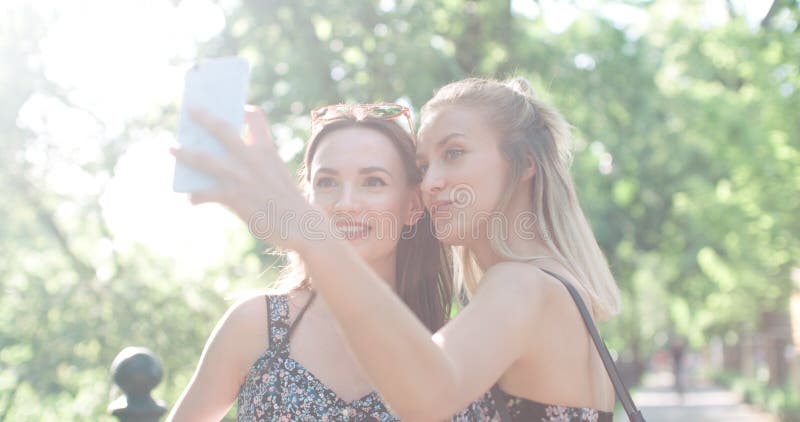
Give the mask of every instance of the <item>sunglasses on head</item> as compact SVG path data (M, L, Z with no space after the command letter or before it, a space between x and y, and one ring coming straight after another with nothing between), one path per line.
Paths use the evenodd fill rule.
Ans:
M315 108L311 112L311 129L312 133L318 132L326 124L338 120L355 118L356 121L361 121L369 118L383 120L392 120L401 116L405 116L408 126L409 133L415 142L415 133L410 111L407 107L394 103L374 103L372 104L345 104L327 105Z

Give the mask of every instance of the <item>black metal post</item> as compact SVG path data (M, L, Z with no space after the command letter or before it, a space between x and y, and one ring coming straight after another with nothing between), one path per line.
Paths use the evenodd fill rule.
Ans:
M147 348L141 347L126 347L117 355L112 364L112 372L114 381L122 390L124 394L109 405L108 411L121 422L157 422L167 410L163 402L154 400L150 395L151 391L160 383L163 373L162 367L157 356Z

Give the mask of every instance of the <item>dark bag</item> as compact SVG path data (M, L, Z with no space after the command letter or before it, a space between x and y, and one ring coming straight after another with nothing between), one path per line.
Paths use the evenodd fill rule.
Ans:
M605 344L601 338L594 324L587 308L576 289L569 282L559 275L542 268L543 271L557 279L565 286L577 305L583 320L590 334L613 385L617 397L620 401L630 421L635 422L645 422L644 418L632 400L627 388L624 384ZM501 419L504 422L512 422L509 411L504 400L502 400L503 394L496 383L491 389L491 393Z

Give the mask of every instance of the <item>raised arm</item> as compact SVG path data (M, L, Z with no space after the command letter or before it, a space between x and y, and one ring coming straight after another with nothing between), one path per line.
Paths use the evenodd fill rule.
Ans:
M480 290L461 314L432 336L413 314L384 283L376 282L367 267L347 245L329 245L322 242L311 245L301 253L318 290L325 297L359 362L365 369L372 383L402 420L423 421L448 418L487 391L515 361L521 357L530 343L542 296L535 280L526 279L522 274L536 275L526 264L506 263L495 266L486 274Z

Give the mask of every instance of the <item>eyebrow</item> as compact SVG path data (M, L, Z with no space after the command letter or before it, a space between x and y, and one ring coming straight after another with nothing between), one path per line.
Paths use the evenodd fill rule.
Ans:
M365 167L358 170L358 173L362 175L367 174L378 172L386 173L390 178L393 174L383 167L377 166L371 166L369 167ZM316 170L316 174L323 173L333 175L338 175L340 171L330 168L326 167L322 167Z
M392 178L392 174L386 169L382 167L378 166L372 166L370 167L363 168L359 170L359 174L367 174L377 172L382 172L386 174Z
M459 137L466 137L466 134L458 132L453 132L445 136L435 143L435 148L440 148L446 144L451 140L454 138ZM420 159L422 156L421 152L416 154L417 159Z
M437 141L435 146L440 147L444 145L452 139L456 137L466 137L466 135L462 133L458 132L453 132L444 137L438 141Z

